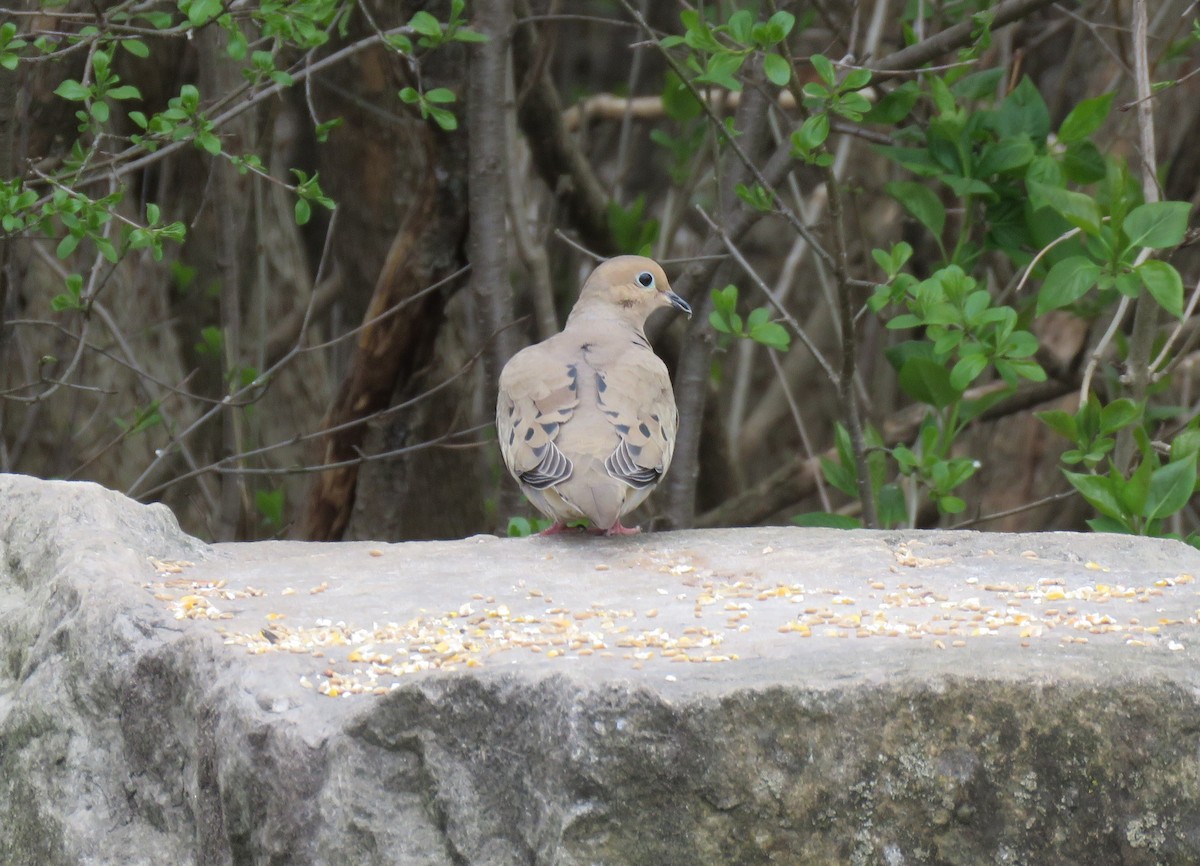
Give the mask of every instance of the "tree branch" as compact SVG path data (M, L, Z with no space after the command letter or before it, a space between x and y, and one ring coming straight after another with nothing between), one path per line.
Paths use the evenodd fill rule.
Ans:
M514 28L512 40L514 68L518 90L517 110L518 121L534 156L534 164L543 179L564 205L569 219L579 233L585 245L606 256L619 253L608 223L608 195L594 172L588 159L567 130L563 120L563 108L556 88L540 63L538 42L533 27L527 25ZM517 12L523 19L529 16L528 0L517 0Z
M471 286L481 333L495 335L484 364L487 393L493 393L500 369L513 353L511 331L501 327L512 318L512 291L508 276L506 210L506 168L508 161L505 116L507 59L513 12L511 0L493 0L479 7L473 24L489 38L472 46L468 83L467 119L469 148L467 205L469 214L468 255L472 265Z
M871 68L881 70L874 75L874 80L881 80L893 77L903 71L913 70L935 60L949 51L965 46L972 41L972 31L977 27L973 19L969 18L915 44L883 57L871 64ZM1044 7L1051 5L1056 0L1007 0L993 8L991 25L993 29L1012 23Z

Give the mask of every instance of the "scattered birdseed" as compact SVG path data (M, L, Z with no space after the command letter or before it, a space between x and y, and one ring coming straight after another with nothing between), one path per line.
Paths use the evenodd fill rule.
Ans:
M150 560L158 579L143 585L179 619L212 620L226 643L256 655L284 652L313 658L313 665L298 684L332 697L386 694L413 673L475 669L505 654L528 652L553 665L594 657L626 660L635 670L654 660L700 664L730 664L741 658L725 636L771 630L811 640L885 637L927 641L931 649L962 648L987 637L1008 638L1028 648L1033 640L1056 638L1060 646L1081 646L1107 634L1124 646L1185 651L1177 628L1200 625L1200 608L1191 608L1186 620L1165 615L1160 607L1124 607L1128 604L1161 605L1164 593L1176 593L1195 580L1189 573L1128 586L1119 579L1075 584L1061 577L1030 578L1030 582L981 583L975 576L960 579L974 594L964 597L956 590L939 591L920 581L912 569L950 564L949 560L920 558L903 545L894 551L899 568L882 578L833 587L757 579L753 571L720 574L673 557L662 563L642 563L670 576L653 594L674 599L675 624L657 624L668 618L655 606L640 613L596 601L584 607L556 605L544 592L519 580L503 600L481 593L447 611L423 610L401 622L352 623L320 617L305 619L295 609L271 611L258 601L256 626L220 624L238 615L245 624L249 600L268 595L262 588L229 586L223 579L190 579L184 572L192 563ZM328 591L330 580L305 590L310 597ZM1086 570L1101 578L1108 570L1089 562ZM691 607L694 623L683 627L678 619ZM271 592L275 596L299 594L293 586ZM1023 558L1039 558L1029 550Z

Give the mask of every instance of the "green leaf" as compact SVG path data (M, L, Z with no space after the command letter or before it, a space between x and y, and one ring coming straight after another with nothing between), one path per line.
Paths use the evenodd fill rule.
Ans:
M749 332L751 339L765 346L781 351L786 351L790 344L790 334L781 324L774 322L767 322L750 328Z
M1191 207L1189 203L1176 201L1164 201L1143 204L1135 208L1126 216L1122 226L1131 246L1144 247L1157 249L1175 246L1183 240L1188 226L1188 219Z
M967 75L953 84L950 89L955 96L963 100L977 100L994 96L1000 83L1007 71L1002 66Z
M96 121L100 123L104 123L108 121L110 114L110 109L107 103L102 101L92 102L89 108L89 112Z
M1046 206L1058 213L1070 223L1090 235L1098 235L1101 222L1101 215L1096 200L1084 194L1033 181L1028 181L1031 201L1035 208Z
M1103 180L1108 172L1103 154L1091 140L1069 143L1062 161L1062 168L1068 180L1078 184L1090 184Z
M715 310L709 313L709 322L713 329L721 333L729 334L732 333L727 314Z
M1056 263L1047 275L1038 294L1037 305L1037 312L1039 316L1049 311L1061 308L1075 302L1095 286L1101 271L1100 266L1085 256L1071 256Z
M266 524L278 527L283 525L284 490L281 488L275 491L268 491L260 490L255 492L255 506Z
M779 87L786 86L791 77L791 67L785 58L778 54L769 53L764 56L763 64L764 72L771 83Z
M1183 317L1183 286L1180 274L1171 264L1158 260L1148 260L1137 268L1143 284L1156 301L1172 316Z
M906 210L940 239L945 225L945 208L935 193L925 185L914 182L898 182L889 182L885 188L888 194L897 199Z
M720 290L714 289L711 294L715 310L728 314L732 313L736 306L738 298L738 290L736 286L732 284L728 284Z
M296 225L304 225L308 223L311 217L311 204L305 199L301 198L296 201L294 209L294 214Z
M709 58L704 74L697 77L697 81L712 83L738 93L742 88L741 82L733 76L739 71L745 60L744 55L731 53L715 54Z
M949 371L942 365L928 358L918 357L911 357L904 362L899 373L898 380L901 387L909 396L918 401L929 404L937 408L943 408L961 397L961 392L952 385Z
M456 98L454 92L447 88L441 87L426 91L425 98L428 102L445 104L454 102Z
M930 96L939 115L953 115L957 107L956 101L944 79L938 76L931 76L929 80Z
M815 54L810 57L810 62L822 80L831 87L835 86L836 82L836 74L830 61L824 56L820 54Z
M83 101L87 99L91 96L91 90L79 82L72 79L66 79L54 90L54 94L69 101Z
M986 368L988 362L986 357L981 354L969 354L964 356L956 363L951 371L950 380L951 386L961 392L966 390L970 385Z
M221 14L223 9L221 0L191 0L184 10L188 17L189 24L193 27L199 27ZM185 5L181 3L181 9Z
M828 115L822 112L811 116L804 121L799 132L799 137L806 151L810 151L822 145L828 137L830 126Z
M323 143L328 141L330 135L333 130L341 126L344 122L344 118L334 118L316 125L314 131L317 141Z
M824 512L810 512L791 517L791 521L798 526L813 528L857 529L862 527L861 521L848 516Z
M856 497L858 492L855 474L852 470L826 457L820 457L820 463L826 482L848 496Z
M1033 413L1036 417L1057 433L1072 442L1077 442L1078 432L1076 421L1073 415L1062 410L1048 410Z
M527 537L533 533L531 522L525 517L516 516L509 518L506 533L507 537Z
M1002 138L1023 133L1027 135L1034 141L1044 141L1050 130L1049 112L1042 96L1029 77L1025 76L1018 85L1003 101L993 117L993 121L996 131Z
M903 490L895 481L880 485L877 496L877 504L878 518L884 529L906 523L908 517L907 506Z
M428 12L422 10L415 13L409 22L409 26L420 35L435 39L440 38L442 33L442 29L441 25L435 17Z
M976 165L974 172L977 177L985 178L995 174L1018 168L1027 165L1035 155L1035 147L1027 135L1020 135L1002 139L984 148Z
M1157 465L1144 455L1142 460L1129 478L1125 480L1113 467L1109 473L1109 488L1121 503L1123 515L1142 516L1146 509L1152 474Z
M458 122L456 116L449 110L432 106L428 106L428 114L440 128L446 131L454 131L458 126Z
M1141 407L1134 401L1128 398L1119 398L1104 406L1100 411L1098 432L1103 435L1111 434L1135 422L1142 414Z
M1102 516L1085 521L1091 530L1098 533L1131 534L1131 530L1127 523L1107 516Z
M456 29L453 33L452 40L467 43L484 43L490 39L486 34L463 27Z
M200 340L195 347L200 354L219 357L223 354L224 338L222 330L216 326L204 326L200 332Z
M120 45L129 53L140 58L147 58L150 53L148 46L143 41L136 39L122 39Z
M916 82L909 81L884 95L864 116L863 121L869 123L896 124L908 116L920 95L920 90Z
M683 122L697 117L702 111L702 107L681 79L673 71L667 71L662 96L664 110L668 116L677 121Z
M783 10L775 12L768 20L767 25L769 31L768 36L773 42L777 42L781 41L787 37L793 29L796 22L796 17L791 13Z
M142 99L139 89L132 85L122 85L107 91L106 96L110 98L118 100L133 99Z
M1087 138L1097 130L1108 116L1115 94L1112 92L1080 102L1065 118L1058 131L1058 139L1065 143L1077 142Z
M1195 489L1197 480L1196 456L1194 453L1184 459L1172 462L1153 471L1151 475L1147 499L1141 514L1149 520L1161 518L1174 514L1183 508L1189 501Z
M951 495L945 495L938 498L937 505L941 512L947 514L958 514L963 512L966 508L966 503L962 498Z
M67 234L61 240L56 249L56 257L63 260L73 253L78 245L81 238L74 234Z
M740 9L731 15L725 27L730 36L738 43L745 45L750 44L754 18L748 10Z
M1088 502L1102 514L1119 521L1124 522L1126 518L1121 505L1112 487L1112 480L1106 476L1075 473L1063 470L1063 474L1067 479L1084 497Z

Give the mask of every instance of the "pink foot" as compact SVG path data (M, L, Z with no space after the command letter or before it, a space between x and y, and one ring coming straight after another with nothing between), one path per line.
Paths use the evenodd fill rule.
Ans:
M624 527L619 520L603 534L607 536L637 535L641 531L639 527Z
M574 527L569 526L566 522L559 520L548 528L538 533L537 536L551 536L563 533L574 529Z

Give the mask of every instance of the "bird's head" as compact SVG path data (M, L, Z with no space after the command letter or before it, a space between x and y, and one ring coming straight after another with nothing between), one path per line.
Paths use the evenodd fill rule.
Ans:
M656 262L646 257L626 255L609 259L597 266L583 286L576 310L610 308L622 318L629 318L640 326L653 311L661 307L674 307L691 316L692 311L687 302L673 291L661 266Z

